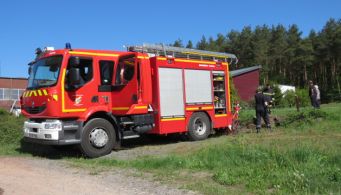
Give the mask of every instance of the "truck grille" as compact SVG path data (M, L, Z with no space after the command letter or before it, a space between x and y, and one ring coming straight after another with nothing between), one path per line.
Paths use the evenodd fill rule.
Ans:
M36 114L40 113L45 110L46 106L44 104L43 106L31 107L27 106L26 108L26 106L22 108L25 110L25 111L31 114Z

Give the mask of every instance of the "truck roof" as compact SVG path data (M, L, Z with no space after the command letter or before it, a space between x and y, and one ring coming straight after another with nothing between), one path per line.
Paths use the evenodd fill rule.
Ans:
M113 56L111 57L119 56L125 54L127 55L137 53L135 52L130 52L107 50L100 50L82 49L71 49L73 50L67 49L59 49L55 50L51 50L45 51L38 57L41 58L47 57L52 55L61 54L61 55L66 53L79 55L83 55L100 56Z

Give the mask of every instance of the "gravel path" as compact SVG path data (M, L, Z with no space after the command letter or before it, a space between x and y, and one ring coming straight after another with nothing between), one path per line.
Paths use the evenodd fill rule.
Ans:
M53 160L34 158L12 157L0 157L0 195L23 194L33 194L37 195L56 194L68 194L72 195L79 194L99 194L97 195L106 194L167 194L171 195L184 194L197 194L193 192L181 190L155 182L149 181L143 178L131 177L122 170L115 170L98 174L99 175L91 175L90 170L86 170L69 167L66 164L59 160Z

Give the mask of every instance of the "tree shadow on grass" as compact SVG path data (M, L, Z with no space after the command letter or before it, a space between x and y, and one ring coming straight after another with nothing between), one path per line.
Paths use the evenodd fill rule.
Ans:
M29 154L35 157L40 157L50 159L61 159L71 157L75 157L75 158L79 157L83 157L83 156L79 149L75 145L57 146L42 145L40 144L30 143L26 142L22 139L20 142L20 147L16 149L16 151L22 154Z
M122 150L128 149L126 150L144 146L149 146L162 145L173 144L181 142L188 141L188 139L184 136L186 135L177 134L173 134L166 136L157 135L153 134L144 134L137 138L128 139L122 140L121 147L120 149L124 149Z
M31 155L35 157L40 157L50 159L77 158L85 157L81 152L79 148L75 145L57 146L44 145L26 142L22 139L20 142L20 147L17 148L16 151L21 154L27 154ZM138 138L128 139L122 140L121 147L116 151L129 150L140 147L147 146L163 146L185 142L189 142L188 138L182 134L172 134L167 136L163 136L150 134L146 134ZM211 135L208 139L220 136L225 136L220 134Z

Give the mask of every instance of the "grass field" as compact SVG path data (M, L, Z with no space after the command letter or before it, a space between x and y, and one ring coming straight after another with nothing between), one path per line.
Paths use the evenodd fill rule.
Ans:
M146 173L153 176L155 180L176 185L182 188L194 190L206 194L246 194L250 193L261 194L267 193L274 194L341 194L341 104L331 104L323 106L321 110L315 111L310 108L305 108L298 114L294 108L288 108L276 110L272 113L281 119L281 126L274 128L273 132L264 131L260 134L250 133L241 133L236 136L226 136L214 137L201 142L195 151L190 147L170 152L161 156L150 155L130 160L119 160L114 157L94 159L93 160L75 157L66 157L67 161L73 165L88 169L101 171L113 168L121 168L136 169L142 176ZM18 128L22 119L14 119L8 116L4 121L2 116L0 122L1 131L5 125L12 125L8 128L4 131L12 135L5 136L1 133L0 141L1 147L0 154L7 155L29 154L20 150L20 137L21 133L12 130ZM243 110L241 116L243 123L248 123L251 119L254 111L250 110ZM12 124L13 120L18 122Z
M235 136L212 138L204 142L202 148L194 152L189 148L160 157L154 156L148 156L133 160L125 161L114 159L97 159L91 160L71 159L76 165L94 168L101 167L116 167L135 168L143 172L152 173L156 180L178 184L184 188L194 190L206 194L257 193L294 194L309 194L313 193L322 194L330 193L337 194L341 193L341 108L340 104L332 104L324 106L321 110L315 111L307 107L298 115L294 109L287 108L274 111L274 114L281 118L284 126L275 128L274 132L264 132L260 134L245 133ZM254 111L244 111L242 121L247 122Z

